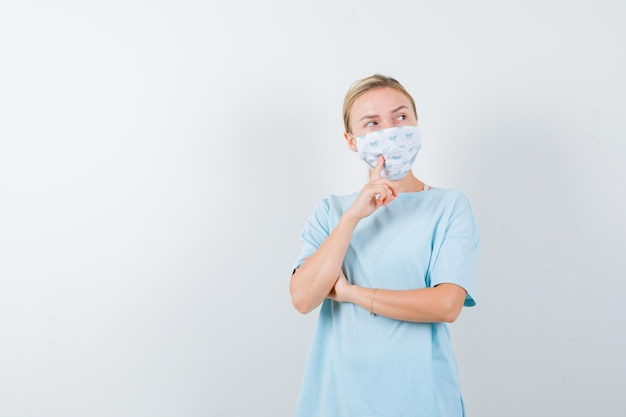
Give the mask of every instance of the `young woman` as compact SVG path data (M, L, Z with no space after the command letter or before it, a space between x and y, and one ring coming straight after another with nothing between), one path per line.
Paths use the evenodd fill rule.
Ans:
M453 189L432 188L415 177L411 168L421 144L416 107L412 97L396 79L377 74L355 82L346 94L343 111L347 146L371 166L370 180L360 192L344 196L329 195L318 203L301 233L303 244L290 281L290 290L294 307L301 313L307 313L322 305L303 380L297 406L297 417L353 417L464 416L464 410L456 361L452 350L447 324L456 320L463 306L473 306L476 264L479 248L479 233L469 201L463 193Z

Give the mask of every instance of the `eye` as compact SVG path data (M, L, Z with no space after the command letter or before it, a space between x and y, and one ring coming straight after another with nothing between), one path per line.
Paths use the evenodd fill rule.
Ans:
M401 114L397 116L397 120L406 120L407 118L406 114Z
M378 125L378 122L376 121L372 121L368 122L365 126L368 127L374 127Z

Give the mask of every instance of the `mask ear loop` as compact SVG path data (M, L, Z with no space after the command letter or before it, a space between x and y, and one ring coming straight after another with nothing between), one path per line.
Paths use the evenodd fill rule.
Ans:
M357 153L358 151L358 138L354 136L351 132L347 132L347 133L354 141L354 145L356 149Z

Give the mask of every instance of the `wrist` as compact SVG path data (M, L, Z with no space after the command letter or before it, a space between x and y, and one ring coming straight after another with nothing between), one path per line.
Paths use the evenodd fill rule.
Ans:
M372 292L372 297L370 303L370 307L369 309L370 315L376 315L374 312L374 305L376 293L378 290L378 288L374 288Z
M352 227L352 228L356 227L356 226L361 219L361 218L354 214L349 210L347 210L341 217L340 222Z

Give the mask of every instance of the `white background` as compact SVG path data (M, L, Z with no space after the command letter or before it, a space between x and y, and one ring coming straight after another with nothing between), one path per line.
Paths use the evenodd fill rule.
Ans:
M464 312L451 329L469 416L613 416L626 414L623 392L626 371L624 193L626 137L626 29L621 1L264 1L1 1L0 19L0 416L150 416L271 417L292 416L317 311L303 317L291 307L287 281L300 246L298 234L316 202L326 194L358 191L367 177L365 165L348 149L342 137L341 104L348 86L357 79L378 72L398 78L416 98L425 144L413 168L418 177L435 186L459 188L470 197L484 240L479 263L477 306Z

